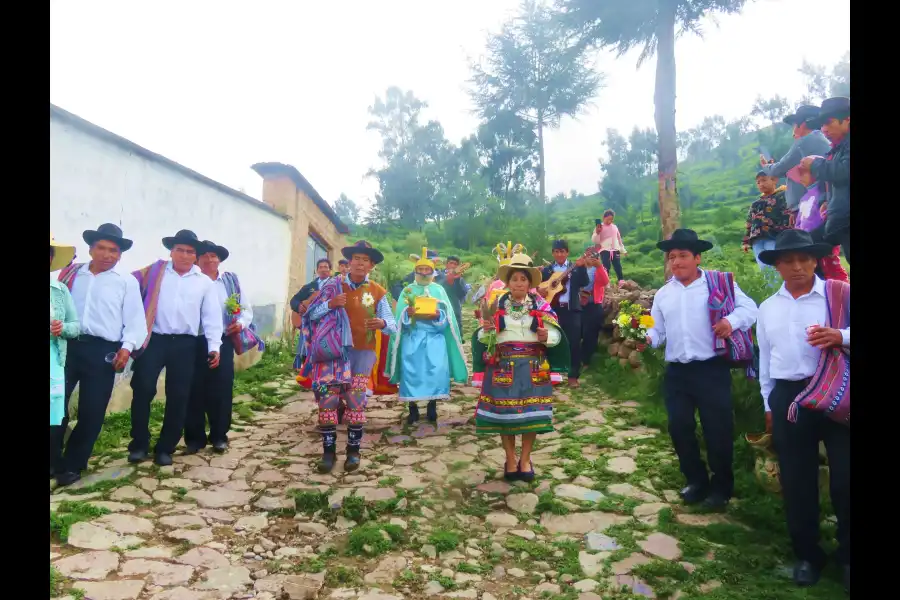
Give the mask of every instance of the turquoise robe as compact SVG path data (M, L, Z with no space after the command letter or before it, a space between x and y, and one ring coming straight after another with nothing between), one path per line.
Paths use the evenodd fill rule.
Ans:
M392 384L399 384L398 399L408 402L450 399L450 380L462 383L468 382L468 373L458 326L451 304L443 287L435 283L424 286L414 283L405 288L398 299L394 315L401 331L391 337L386 370ZM415 296L431 296L438 301L439 318L432 321L410 319L406 311L408 306L407 297L410 293Z

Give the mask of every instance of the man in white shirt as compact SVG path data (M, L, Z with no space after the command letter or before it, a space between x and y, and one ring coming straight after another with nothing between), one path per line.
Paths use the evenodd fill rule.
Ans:
M837 519L837 562L844 568L844 583L849 593L850 566L850 427L828 418L825 412L797 406L795 418L789 418L789 411L797 396L805 390L816 373L823 349L850 347L850 329L826 328L830 286L847 286L846 304L849 308L849 284L837 281L826 282L814 275L818 259L829 255L833 248L828 244L814 244L809 233L798 230L787 230L776 238L775 249L760 253L760 260L775 267L785 282L780 289L760 306L757 329L760 354L760 384L766 412L767 429L772 432L778 459L787 524L797 562L794 568L794 580L799 586L815 585L827 558L819 544L819 442L824 441L828 458L831 500Z
M170 252L171 260L159 262L133 274L138 277L149 323L149 338L140 356L135 359L131 384L133 395L131 411L131 438L128 460L134 464L148 458L150 437L149 427L150 407L157 390L157 381L162 370L166 370L165 392L166 402L163 426L154 452L156 465L165 466L172 464L172 454L181 438L196 364L194 360L198 335L201 325L207 344L209 370L219 366L223 331L222 307L213 282L195 264L198 252L203 246L193 231L181 230L175 236L163 238L162 243Z
M147 334L144 311L137 280L129 274L119 272L116 268L122 253L132 248L132 241L124 238L121 229L113 224L106 223L93 230L83 231L83 239L88 244L91 260L86 264L73 263L61 272L59 278L71 291L81 325L81 335L69 342L65 381L66 415L60 427L51 428L51 474L55 473L59 486L70 485L81 478L80 472L86 469L94 445L101 431L117 372L123 371L133 350L141 347ZM78 419L63 454L63 438L68 422L68 403L75 385L79 385Z
M717 351L716 338L727 340L734 331L750 329L756 319L757 305L734 283L733 310L714 322L709 290L714 283L713 273L699 268L702 252L712 249L712 243L698 238L696 232L688 229L677 229L669 240L660 241L657 245L663 252L674 276L656 293L651 312L655 326L648 331L647 342L655 348L665 343L665 359L668 364L665 377L665 393L670 435L687 483L680 493L686 504L703 503L706 508L723 509L733 495L733 417L731 387L731 363ZM696 433L695 411L699 414L706 446L711 478L701 455ZM720 344L726 352L728 345Z
M220 264L228 258L229 253L227 249L205 239L197 263L201 271L214 282L224 328L218 369L205 369L208 357L207 339L201 337L197 339L196 362L191 395L188 404L184 435L186 449L184 454L194 454L211 442L215 453L224 453L227 449L227 434L230 429L233 401L235 347L232 336L250 328L253 317L252 307L245 292L240 288L236 274L220 270ZM225 306L231 294L239 294L240 313L235 317L226 311ZM208 419L209 435L207 436L205 426Z

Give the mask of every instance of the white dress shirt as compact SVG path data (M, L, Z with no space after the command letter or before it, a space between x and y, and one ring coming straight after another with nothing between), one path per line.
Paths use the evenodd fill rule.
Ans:
M769 399L776 380L799 381L814 376L822 351L807 342L807 328L813 325L826 326L827 320L825 282L816 276L811 292L794 299L784 286L760 305L757 335L760 353L759 379L766 412L770 412ZM844 346L850 347L850 328L841 330Z
M706 272L700 268L701 276L686 287L674 277L655 294L651 311L655 326L648 331L652 347L657 348L665 342L665 361L683 363L708 360L715 356L713 326L710 322L709 309L709 293ZM748 330L756 320L758 309L755 303L734 283L735 310L726 318L734 330Z
M253 317L252 307L245 290L242 288L240 294L241 313L238 318L237 322L241 324L243 329L247 329L251 325ZM214 282L216 291L222 308L223 316L223 324L224 322L224 306L229 296L226 290L225 284L222 275L222 271L219 271Z
M114 268L95 275L90 270L90 263L86 263L78 271L73 284L72 295L81 325L81 334L102 338L111 342L122 342L122 348L130 352L136 347L141 347L147 335L147 325L138 280L130 274L122 274Z
M220 303L214 282L195 265L185 275L179 275L174 269L170 260L166 265L160 290L154 324L152 329L153 333L197 336L202 321L204 335L207 339L209 352L219 352L221 340L224 331L223 320L224 302Z
M564 283L564 291L558 295L558 300L560 304L568 304L570 301L570 279ZM564 272L569 268L570 264L567 259L562 265L555 263L552 266L553 273Z

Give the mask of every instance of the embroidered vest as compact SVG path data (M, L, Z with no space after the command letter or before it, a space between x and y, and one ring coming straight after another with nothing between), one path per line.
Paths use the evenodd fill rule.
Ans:
M365 327L365 321L373 317L379 302L386 294L386 289L375 283L371 281L353 290L346 283L342 284L343 293L347 294L347 302L345 308L350 322L354 349L375 351L376 345L375 340L369 341ZM362 305L362 298L366 292L372 295L374 302L372 306L368 308Z

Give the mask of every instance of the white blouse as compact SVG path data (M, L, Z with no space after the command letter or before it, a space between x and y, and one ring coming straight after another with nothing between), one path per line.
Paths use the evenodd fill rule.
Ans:
M505 329L497 334L497 343L516 342L538 343L537 334L530 329L533 319L530 315L526 315L520 320L515 320L506 315L505 319ZM561 335L558 329L554 326L545 322L545 326L548 332L548 338L544 345L548 347L553 347L559 344L561 340ZM479 330L479 341L483 341L486 332L483 330Z

